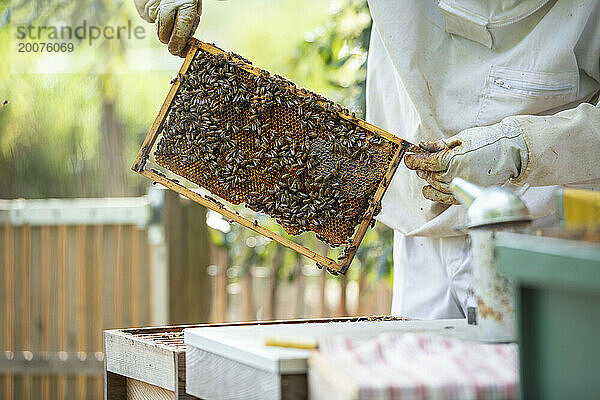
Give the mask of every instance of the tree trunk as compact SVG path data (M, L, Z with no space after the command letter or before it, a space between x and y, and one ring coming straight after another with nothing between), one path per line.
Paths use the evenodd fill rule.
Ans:
M210 263L210 246L208 230L206 223L206 209L186 199L181 198L178 194L169 190L165 190L164 207L164 214L165 232L168 251L169 281L169 311L170 323L174 324L208 322L211 308L212 290L211 281L206 269Z
M340 275L336 277L339 281L341 287L339 305L337 315L341 317L344 316L348 316L347 303L346 289L347 287L347 275Z
M268 312L266 319L277 319L277 295L279 280L278 274L282 266L283 258L284 254L282 245L276 245L275 253L272 264L270 288L270 294L267 308Z
M115 101L114 79L111 74L105 74L100 77L99 85L102 96L102 112L99 163L99 181L98 196L121 196L132 195L128 191L125 174L130 170L125 166L124 155L124 128L116 110Z
M242 278L243 309L244 320L249 321L256 320L256 314L254 301L253 278L251 268L248 268Z
M302 259L298 259L295 265L294 270L294 284L295 288L294 311L294 318L304 318L304 305L305 283L305 278L302 269L303 266Z

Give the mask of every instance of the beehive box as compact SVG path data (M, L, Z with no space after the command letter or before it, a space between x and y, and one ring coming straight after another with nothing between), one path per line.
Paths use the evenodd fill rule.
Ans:
M106 330L104 334L105 368L104 379L104 396L106 400L147 399L188 399L193 398L185 394L185 346L183 342L183 329L187 326L169 326L164 327Z
M335 273L346 271L372 219L380 211L380 201L406 150L420 151L417 147L357 118L347 110L316 94L296 87L292 82L255 67L242 57L195 40L167 97L133 165L132 169L247 227L303 254ZM171 180L158 170L146 169L146 162L155 146L154 161L169 171L198 185L234 205L242 204L251 210L272 216L290 236L311 231L332 247L345 246L338 262L310 250L228 209L212 196L203 196L187 189L176 180Z
M186 380L186 348L184 344L184 329L195 328L202 328L291 324L300 324L350 321L355 322L369 319L358 317L314 319L303 319L284 321L262 321L187 325L107 330L104 333L105 370L104 375L104 397L108 400L143 399L190 399L195 397L186 394L185 390Z
M309 360L314 350L265 346L266 339L274 337L284 338L291 337L320 339L333 336L342 336L350 338L372 338L387 332L427 332L458 337L472 337L472 326L468 326L465 319L417 321L386 317L366 317L342 321L328 320L286 321L267 325L251 325L231 327L211 327L186 329L184 334L187 347L186 360L186 393L208 400L225 399L265 400L302 399L309 398L307 375ZM337 371L333 368L319 371L335 376ZM333 390L328 393L331 399L338 394Z
M519 336L521 368L521 397L528 399L567 398L600 398L600 382L598 378L598 368L600 357L600 343L597 336L600 326L600 236L598 230L584 231L566 231L553 228L535 230L535 234L507 232L496 233L494 253L498 264L498 271L515 282L517 317Z

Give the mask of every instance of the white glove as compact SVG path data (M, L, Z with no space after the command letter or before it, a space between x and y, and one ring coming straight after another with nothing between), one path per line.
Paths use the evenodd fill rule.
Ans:
M173 54L179 56L184 57L187 49L187 42L193 35L199 23L202 10L202 0L133 0L139 15L145 20L151 23L156 23L158 37L161 42L168 45L168 50Z
M506 119L501 122L487 127L477 127L464 130L453 137L436 142L420 143L421 147L429 152L410 154L405 157L405 163L408 168L415 170L418 176L428 182L429 186L423 187L422 192L425 198L445 204L459 204L452 195L448 185L454 177L459 177L481 186L501 185L513 178L517 178L525 168L528 162L528 150L521 129L512 119Z

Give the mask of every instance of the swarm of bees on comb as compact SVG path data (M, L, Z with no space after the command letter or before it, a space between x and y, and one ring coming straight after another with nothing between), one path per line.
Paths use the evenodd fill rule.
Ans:
M158 164L233 204L243 204L252 210L272 216L291 236L313 230L319 239L333 247L347 245L339 259L344 259L350 247L352 236L357 226L368 214L369 207L380 209L372 200L399 145L359 126L353 114L323 97L304 89L299 89L290 81L262 70L255 75L242 66L252 64L242 57L233 53L215 54L199 49L185 74L178 76L180 86L168 112L154 156Z

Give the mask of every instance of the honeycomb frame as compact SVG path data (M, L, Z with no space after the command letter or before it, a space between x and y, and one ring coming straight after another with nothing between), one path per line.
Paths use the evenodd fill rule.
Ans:
M158 171L145 169L150 154L163 130L171 106L175 100L181 83L181 79L174 79L170 90L133 163L132 170L222 215L226 218L273 240L313 260L333 273L345 273L348 269L365 234L376 212L382 198L403 156L407 151L416 152L422 152L419 148L373 125L345 113L339 112L339 116L362 128L371 134L381 136L396 146L387 165L387 169L377 188L365 214L357 227L345 252L345 257L339 263L325 256L319 254L291 240L261 226L255 221L251 221L210 198L205 197L181 185L178 181L169 179ZM190 48L180 69L178 77L185 75L199 50L215 55L228 53L215 46L193 39L190 44ZM234 55L228 55L237 63L238 67L254 75L265 74L263 70L252 65ZM170 168L166 169L180 176L177 172ZM299 94L303 89L296 89Z

